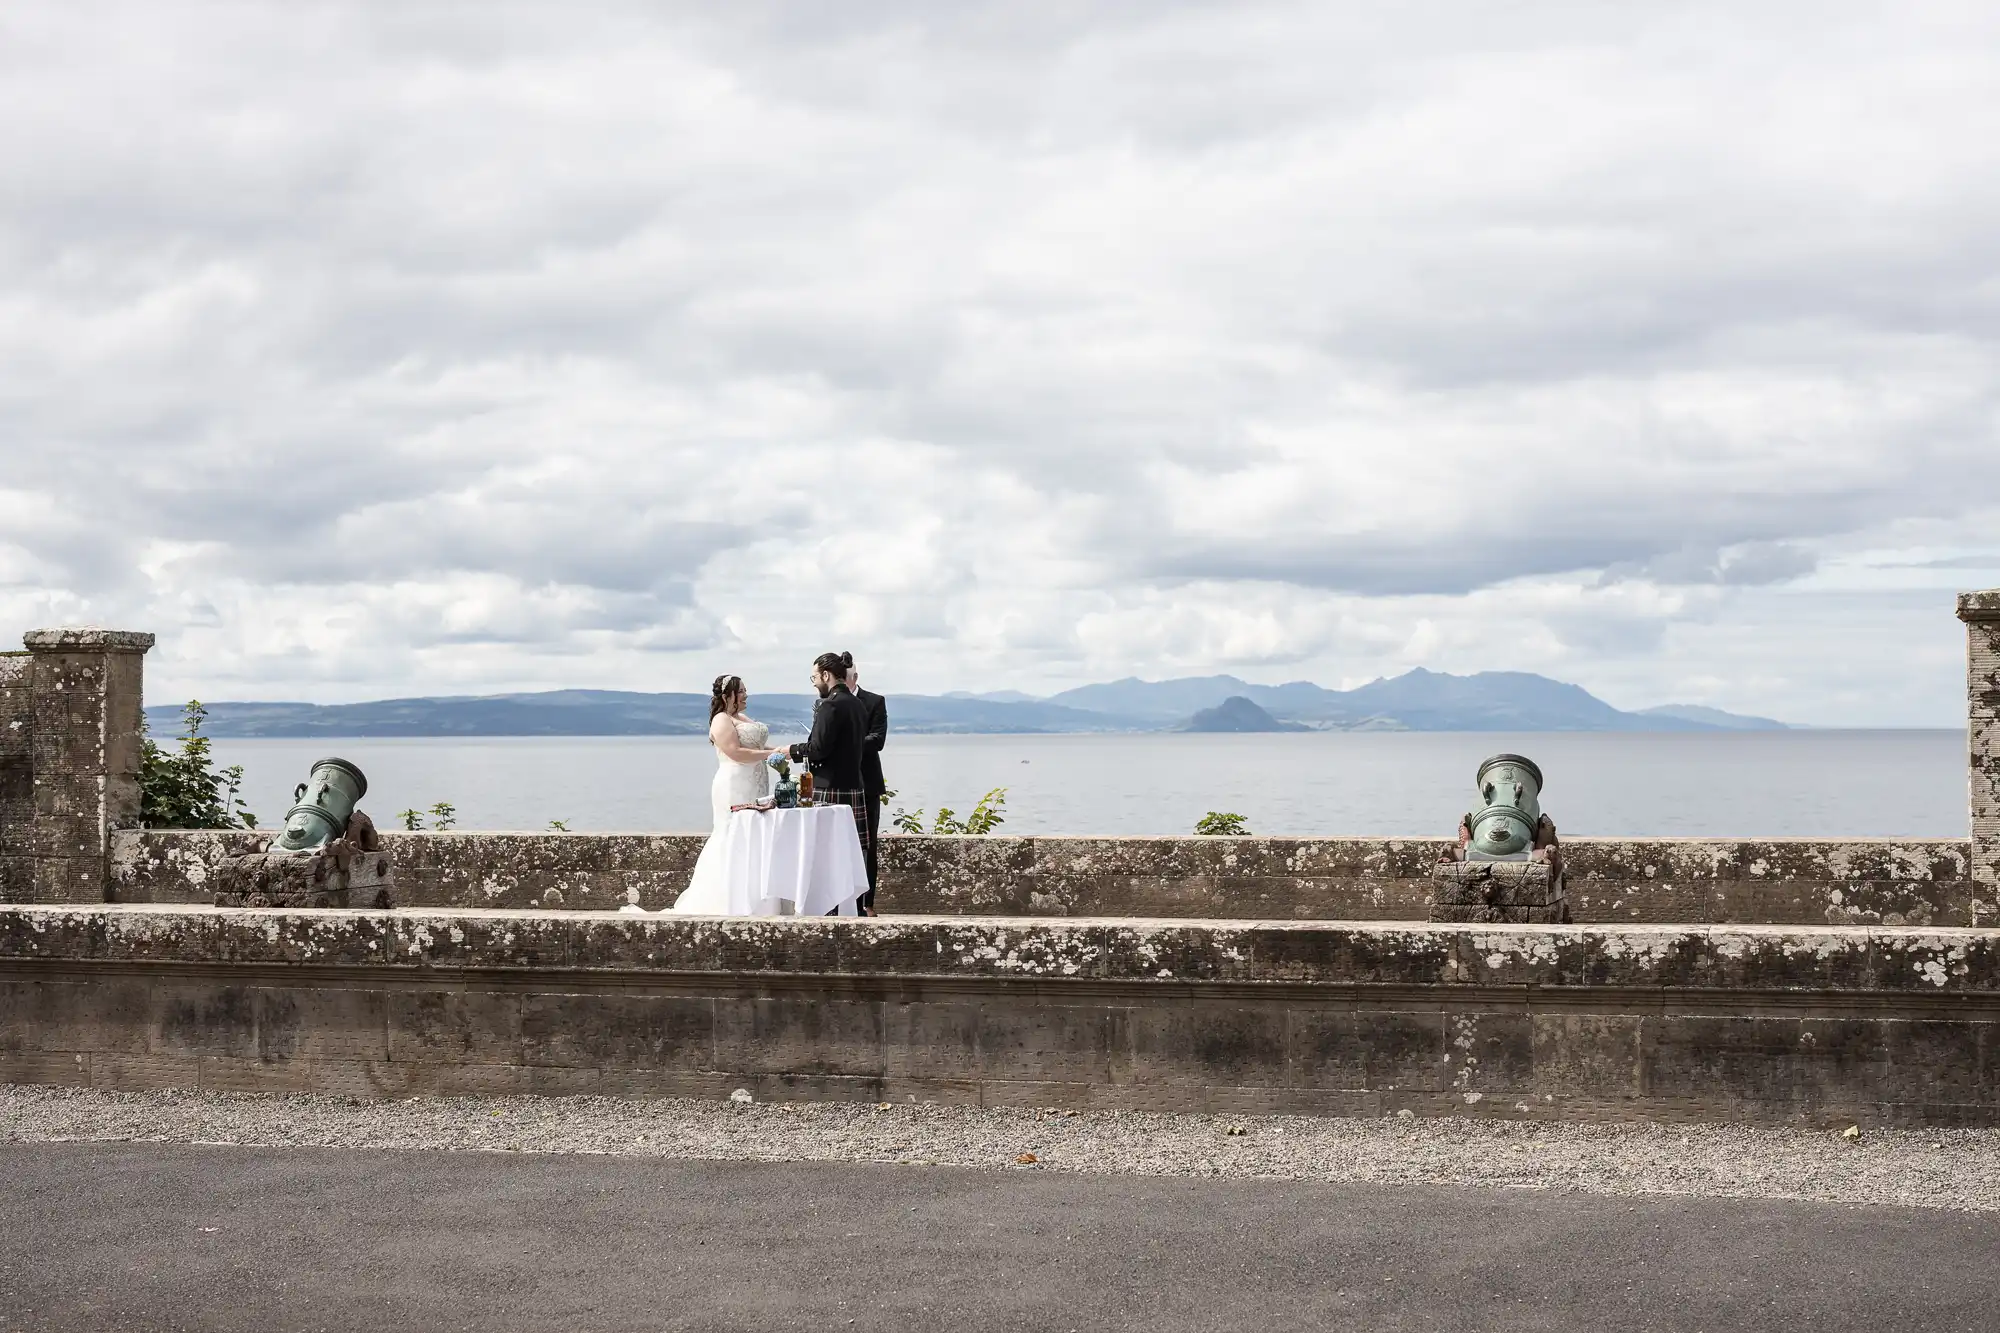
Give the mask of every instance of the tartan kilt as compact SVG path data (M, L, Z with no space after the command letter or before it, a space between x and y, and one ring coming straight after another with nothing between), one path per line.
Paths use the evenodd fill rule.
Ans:
M856 823L857 834L865 857L870 848L871 838L867 810L867 796L862 790L843 790L815 791L813 800L815 805L847 805L852 809Z

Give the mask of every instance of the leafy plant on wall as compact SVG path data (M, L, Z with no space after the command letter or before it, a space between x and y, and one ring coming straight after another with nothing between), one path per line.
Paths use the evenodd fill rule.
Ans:
M1004 810L1007 788L1001 787L989 790L962 821L951 807L941 807L937 812L929 829L923 825L924 811L907 812L898 810L891 819L891 825L903 833L917 835L962 835L985 836L1005 821Z
M1195 834L1205 836L1250 836L1244 816L1238 813L1209 811L1198 821L1194 829Z
M244 773L240 764L216 770L208 738L199 733L207 712L199 701L189 701L183 709L184 733L176 750L161 746L147 734L143 735L140 777L142 826L149 828L198 829L255 828L256 818L239 795Z

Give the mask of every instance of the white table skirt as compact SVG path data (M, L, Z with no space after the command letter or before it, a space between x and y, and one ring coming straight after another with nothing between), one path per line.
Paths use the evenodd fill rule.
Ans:
M789 909L800 915L822 915L838 907L840 915L857 915L856 899L867 890L866 864L852 811L847 805L732 812L722 830L708 840L699 856L688 890L674 903L673 912L706 915L780 916Z

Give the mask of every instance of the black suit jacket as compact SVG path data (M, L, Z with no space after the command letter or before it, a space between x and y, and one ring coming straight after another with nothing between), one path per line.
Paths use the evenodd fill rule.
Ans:
M863 715L861 704L843 684L837 686L815 705L812 727L808 740L804 744L791 746L792 758L805 760L819 790L860 792L864 790L862 777Z
M885 745L888 726L885 698L864 688L855 691L855 696L862 708L863 720L862 756L861 760L864 789L871 798L878 798L886 788L880 755Z

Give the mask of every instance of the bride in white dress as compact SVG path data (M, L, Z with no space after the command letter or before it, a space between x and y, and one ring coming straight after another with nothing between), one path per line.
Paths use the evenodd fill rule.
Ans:
M712 684L709 738L717 753L718 767L711 784L711 833L698 859L688 888L678 897L671 910L680 914L725 915L744 912L746 905L730 903L729 887L720 864L721 836L733 806L748 805L771 796L771 770L765 761L782 747L769 747L768 727L745 716L749 695L740 677L725 674Z

